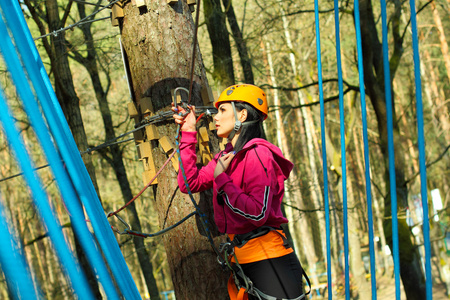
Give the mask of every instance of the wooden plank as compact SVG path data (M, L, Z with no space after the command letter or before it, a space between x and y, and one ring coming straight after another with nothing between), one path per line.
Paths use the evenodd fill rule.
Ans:
M152 157L152 148L150 142L146 141L138 145L139 152L138 155L139 159L141 160L145 158Z
M133 132L134 140L135 138L135 143L138 144L142 143L144 140L144 134L143 130L138 130L140 131ZM133 117L133 118L135 121L135 125L139 124L140 122L138 117Z
M148 185L151 180L155 177L156 173L154 170L147 170L142 173L143 179L143 181L144 185ZM154 185L158 183L157 177L152 183L151 185Z
M172 143L167 136L163 136L163 137L159 139L159 142L162 147L164 152L167 154L172 150L175 148Z
M213 121L209 121L209 130L211 131L216 130L215 122Z
M208 143L209 141L208 131L207 131L206 127L200 127L198 131L198 138L201 143Z
M136 6L139 8L145 6L146 6L145 0L135 0Z
M219 138L219 146L220 150L224 150L227 143L228 143L227 138Z
M187 0L187 4L190 5L195 5L197 3L196 0Z
M142 114L146 114L153 115L154 111L152 102L150 97L144 97L140 99L140 110Z
M128 105L128 112L129 116L133 118L134 117L138 117L138 112L136 106L134 102L129 102Z
M111 11L110 15L111 21L112 26L119 26L119 22L117 18L113 18L113 15Z
M206 143L199 143L199 153L203 164L205 165L209 163L213 158L213 156L210 151L209 145L206 141Z
M177 3L179 1L177 0L167 0L167 2L169 5L173 5Z
M112 9L112 13L113 19L122 18L124 17L124 13L122 7L117 3L113 5Z
M145 127L147 140L158 140L159 138L159 133L158 133L156 125L148 125Z

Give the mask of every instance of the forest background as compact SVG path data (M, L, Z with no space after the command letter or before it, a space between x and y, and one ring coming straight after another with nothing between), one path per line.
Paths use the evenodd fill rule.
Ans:
M326 280L326 251L321 139L314 2L204 0L201 8L198 42L208 83L215 97L227 86L234 83L255 83L267 92L271 113L265 124L267 139L278 145L296 166L287 186L284 209L290 221L289 228L298 255L314 286L323 287ZM97 21L44 37L48 33L75 23L106 5L106 1L95 2L46 0L38 1L24 0L21 4L33 36L70 124L81 125L86 132L73 132L81 153L135 127L135 121L129 114L130 92L119 43L120 31L115 18L112 23L109 8L93 16ZM448 292L450 285L446 237L447 233L449 189L448 175L450 136L449 130L450 58L446 33L450 31L450 3L446 0L417 2L426 141L427 175L431 226L433 285ZM404 178L397 181L401 195L398 215L411 249L423 256L422 222L416 125L414 69L408 4L395 1L388 2L391 73L395 110L396 166ZM370 298L367 200L356 44L352 3L341 2L339 12L344 96L350 255L352 297ZM0 194L35 277L47 299L73 299L70 285L60 271L60 267L30 199L28 188L20 176L10 177L20 172L3 135L0 135L1 175ZM321 57L324 86L327 159L329 186L333 278L335 293L343 295L343 277L342 178L336 49L333 2L322 2L320 6ZM390 198L384 137L374 86L382 84L378 63L381 53L377 53L381 22L379 2L361 1L361 6L373 8L373 25L363 16L363 48L366 37L372 37L372 65L364 65L376 75L373 82L366 81L369 152L374 221L377 278L391 278L393 270L389 247L393 240L389 231ZM132 140L115 146L83 155L106 213L121 207L148 183L148 176ZM177 280L162 237L142 239L125 235L117 235L118 242L142 296L157 299L163 291L177 290ZM149 234L163 228L155 192L147 191L120 215L134 228ZM16 121L37 167L47 164L35 136L2 63L0 67L2 85L15 112ZM44 167L38 171L69 242L75 250L77 243L70 228L70 220L51 173ZM435 211L431 191L438 191L444 208ZM160 179L157 188L171 193L177 188ZM187 44L186 49L173 51L169 59L176 60L181 52L190 52L192 45ZM1 298L8 298L7 281L3 280L0 287ZM154 5L168 5L163 2L148 5L149 12L155 13ZM414 299L408 292L408 284L402 276L408 299ZM114 226L120 227L116 220L110 219ZM152 43L158 43L158 37L153 37ZM194 26L191 22L181 26Z

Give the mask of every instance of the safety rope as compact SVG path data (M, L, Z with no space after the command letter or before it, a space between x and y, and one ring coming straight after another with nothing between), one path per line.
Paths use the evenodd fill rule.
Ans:
M2 92L0 95L0 120L3 125L4 131L8 140L14 151L19 165L23 171L29 187L33 196L33 200L42 220L49 231L49 236L67 275L72 279L73 288L80 292L79 296L88 299L94 299L92 292L90 291L88 282L84 273L80 271L79 267L68 246L65 242L64 235L58 223L54 217L53 212L47 200L47 196L39 180L33 171L32 161L29 156L17 130L14 125L15 123L6 101ZM12 42L7 31L6 25L0 16L0 33L3 37L0 46L0 50L3 56L9 58L5 62L11 75L13 82L18 83L23 79L22 83L27 81L22 67ZM21 99L24 101L28 100L25 96L29 96L30 99L34 99L30 86L22 84L21 88L17 90ZM40 119L40 115L36 114L29 117L39 137L42 133L41 128L34 118ZM36 103L24 105L25 110L37 107ZM2 5L2 14L6 15L7 13ZM39 107L35 110L39 113Z
M413 51L416 97L416 112L417 118L418 138L419 160L420 171L421 193L423 213L423 233L425 253L425 268L426 300L432 300L432 285L431 260L431 253L430 230L428 206L427 181L426 164L424 129L423 106L422 97L419 46L416 15L415 4L415 0L410 0L412 37L413 45Z
M343 97L344 93L343 88L342 63L341 55L339 9L339 0L334 0L335 33L337 66L339 94L339 109L340 123L341 150L342 190L343 212L344 244L344 268L345 278L350 278L349 257L349 246L348 223L348 210L347 187L347 177L346 154L345 129L344 102ZM346 300L350 300L350 280L345 280L345 294Z
M389 178L391 202L392 230L393 249L392 253L394 264L395 290L396 299L401 300L400 277L400 267L399 250L398 227L397 202L396 176L395 165L395 159L393 135L393 121L392 98L390 68L388 42L387 14L386 9L386 0L380 0L382 21L382 39L383 59L385 98L387 123L388 143L388 152Z
M319 25L319 21L318 0L314 0L316 42L317 65L318 71L319 92L320 108L320 119L321 135L322 157L323 176L324 192L323 190L325 212L326 230L327 270L327 278L329 286L333 285L332 284L331 260L330 229L330 224L329 199L328 177L327 156L326 143L325 114L324 104L323 87L322 68L321 53L321 49ZM330 291L329 296L329 300L331 300L332 294Z
M32 121L33 125L44 124L39 140L48 142L42 144L46 154L59 185L63 198L74 216L72 220L74 227L75 233L80 239L81 244L93 269L96 273L109 298L114 299L118 298L116 286L127 299L139 298L139 293L112 231L109 226L99 200L72 136L54 91L25 20L18 1L1 1L0 5L9 30L14 38L14 44L22 60L15 68L27 72L27 76L23 75L23 80L14 80L17 86L22 87L18 91L28 115L39 118L39 121ZM96 239L94 239L84 220L84 214L83 207L91 219ZM74 282L83 277L75 275L70 277ZM33 83L34 93L30 91L30 86L24 83ZM75 289L83 294L86 288L82 287ZM22 93L26 88L29 94L24 98ZM112 283L111 272L116 280L117 285ZM65 242L65 238L56 238L57 242ZM9 61L17 55L7 55ZM61 161L61 157L68 167L66 169ZM109 264L109 271L105 262L114 262ZM40 107L35 104L37 97ZM44 122L40 111L46 118ZM7 39L3 38L2 47ZM51 220L53 215L45 218ZM62 259L63 263L70 260ZM46 196L44 202L49 202ZM3 36L9 36L7 32ZM53 133L51 138L49 132Z
M107 216L108 218L115 215L124 209L132 203L149 187L150 187L153 182L160 174L167 165L171 159L172 159L176 152L174 150L171 155L168 158L163 165L158 171L155 175L143 189L127 203L123 206L117 210L113 212L108 213Z
M363 61L362 42L361 33L359 1L354 1L354 14L356 38L357 50L357 59L359 79L361 109L362 129L364 156L365 186L366 191L368 223L369 243L371 283L372 299L377 299L376 271L375 258L374 233L373 215L372 190L370 167L369 144L368 136L367 115L366 92L365 94L364 75Z
M180 170L182 174L185 185L190 199L195 208L195 209L198 214L203 228L207 236L207 238L211 246L217 255L220 264L223 266L224 260L221 253L215 245L208 225L208 221L205 214L201 212L196 201L193 197L186 175L181 157L179 146L180 130L181 126L180 123L177 127L176 138L175 137L176 146L176 150L178 154L179 164Z
M197 214L196 210L195 212L192 212L182 219L174 224L155 233L150 234L146 233L144 233L132 230L129 224L128 224L117 214L115 214L115 216L125 227L126 228L122 231L118 230L115 226L111 226L113 230L117 233L122 235L124 234L133 235L145 238L151 237L155 237L164 234L180 225L186 221L191 217Z

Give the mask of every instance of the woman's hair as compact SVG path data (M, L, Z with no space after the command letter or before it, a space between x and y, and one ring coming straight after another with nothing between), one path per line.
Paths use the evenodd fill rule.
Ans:
M237 152L241 150L247 142L254 138L261 138L265 139L264 131L262 127L262 123L264 119L264 115L260 111L256 109L251 105L244 102L238 102L234 102L236 109L238 112L244 109L248 110L247 111L247 118L243 123L240 129L240 133L233 150ZM260 121L255 123L245 125L247 121L252 121L256 120Z

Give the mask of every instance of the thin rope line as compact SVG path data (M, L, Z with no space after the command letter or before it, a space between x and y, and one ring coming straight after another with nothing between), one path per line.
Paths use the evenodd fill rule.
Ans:
M344 244L344 261L345 283L345 294L346 300L350 300L350 281L349 258L349 246L348 223L348 208L347 189L346 154L345 131L344 101L343 98L343 82L342 73L341 54L340 33L339 10L339 5L338 0L334 0L335 31L337 67L338 76L339 96L339 107L340 125L341 147L341 158L342 180L343 211Z
M57 36L60 32L67 31L65 30L71 29L80 25L86 24L86 20L100 12L107 8L110 8L115 4L123 0L114 0L112 2L89 15L75 23L63 28L56 30L52 32L33 39L35 41L48 36L53 35Z
M192 212L182 219L180 220L176 223L162 230L152 234L144 233L136 231L129 229L125 229L124 234L126 234L138 236L145 238L151 237L155 237L166 233L180 225L186 221L191 217L197 214L197 212L195 211L193 212Z
M317 52L319 93L320 105L320 123L321 129L322 151L322 165L323 169L324 191L325 219L326 223L326 235L327 241L326 246L327 254L327 275L328 285L332 287L331 251L331 247L330 243L331 239L330 234L329 201L328 196L329 191L328 184L328 176L326 143L325 132L326 132L325 125L324 98L323 92L322 71L321 51L319 19L318 6L318 0L314 0L315 12L315 20L316 42L316 52ZM328 293L329 299L332 299L332 293Z
M428 205L427 182L425 154L426 154L425 149L424 126L421 81L419 46L415 6L415 0L410 0L412 37L413 45L414 70L415 76L417 121L418 135L419 160L420 170L421 192L423 215L423 231L425 254L425 268L426 300L432 300L432 281L431 264L430 231Z
M158 171L155 175L145 187L135 196L127 203L123 206L114 212L108 214L107 217L108 218L115 215L131 204L133 202L148 188L167 165L170 160L174 157L175 153L178 153L175 151L173 151L171 155L168 158L163 165Z
M192 60L190 78L190 83L188 99L188 104L190 104L191 103L193 86L193 80L195 65L196 50L197 40L198 26L199 22L200 2L200 0L198 0L196 15L196 21L194 29L193 52L192 50Z
M399 241L398 233L397 200L395 160L395 154L393 136L393 114L392 99L391 82L389 58L388 39L387 14L386 9L386 0L381 0L382 32L383 67L384 71L385 98L387 121L388 147L389 182L390 186L391 205L392 225L392 235L393 247L392 252L394 264L395 290L396 299L401 300L400 277Z
M354 9L357 49L360 96L361 108L362 130L364 150L365 182L368 216L369 245L370 259L371 284L372 300L377 300L376 272L374 243L374 233L372 199L371 183L370 164L369 147L367 123L367 107L365 99L366 98L364 81L363 55L362 50L361 27L360 22L359 1L354 1Z
M224 260L220 252L215 245L209 229L209 227L207 223L207 220L205 220L205 216L201 211L197 203L193 197L186 175L183 165L181 157L180 148L179 150L180 144L179 146L180 131L181 125L177 125L177 134L175 139L179 162L180 171L182 172L183 179L190 199L195 208L199 215L202 226L205 231L208 240L211 246L217 255L218 259L220 258L221 262L221 264Z

